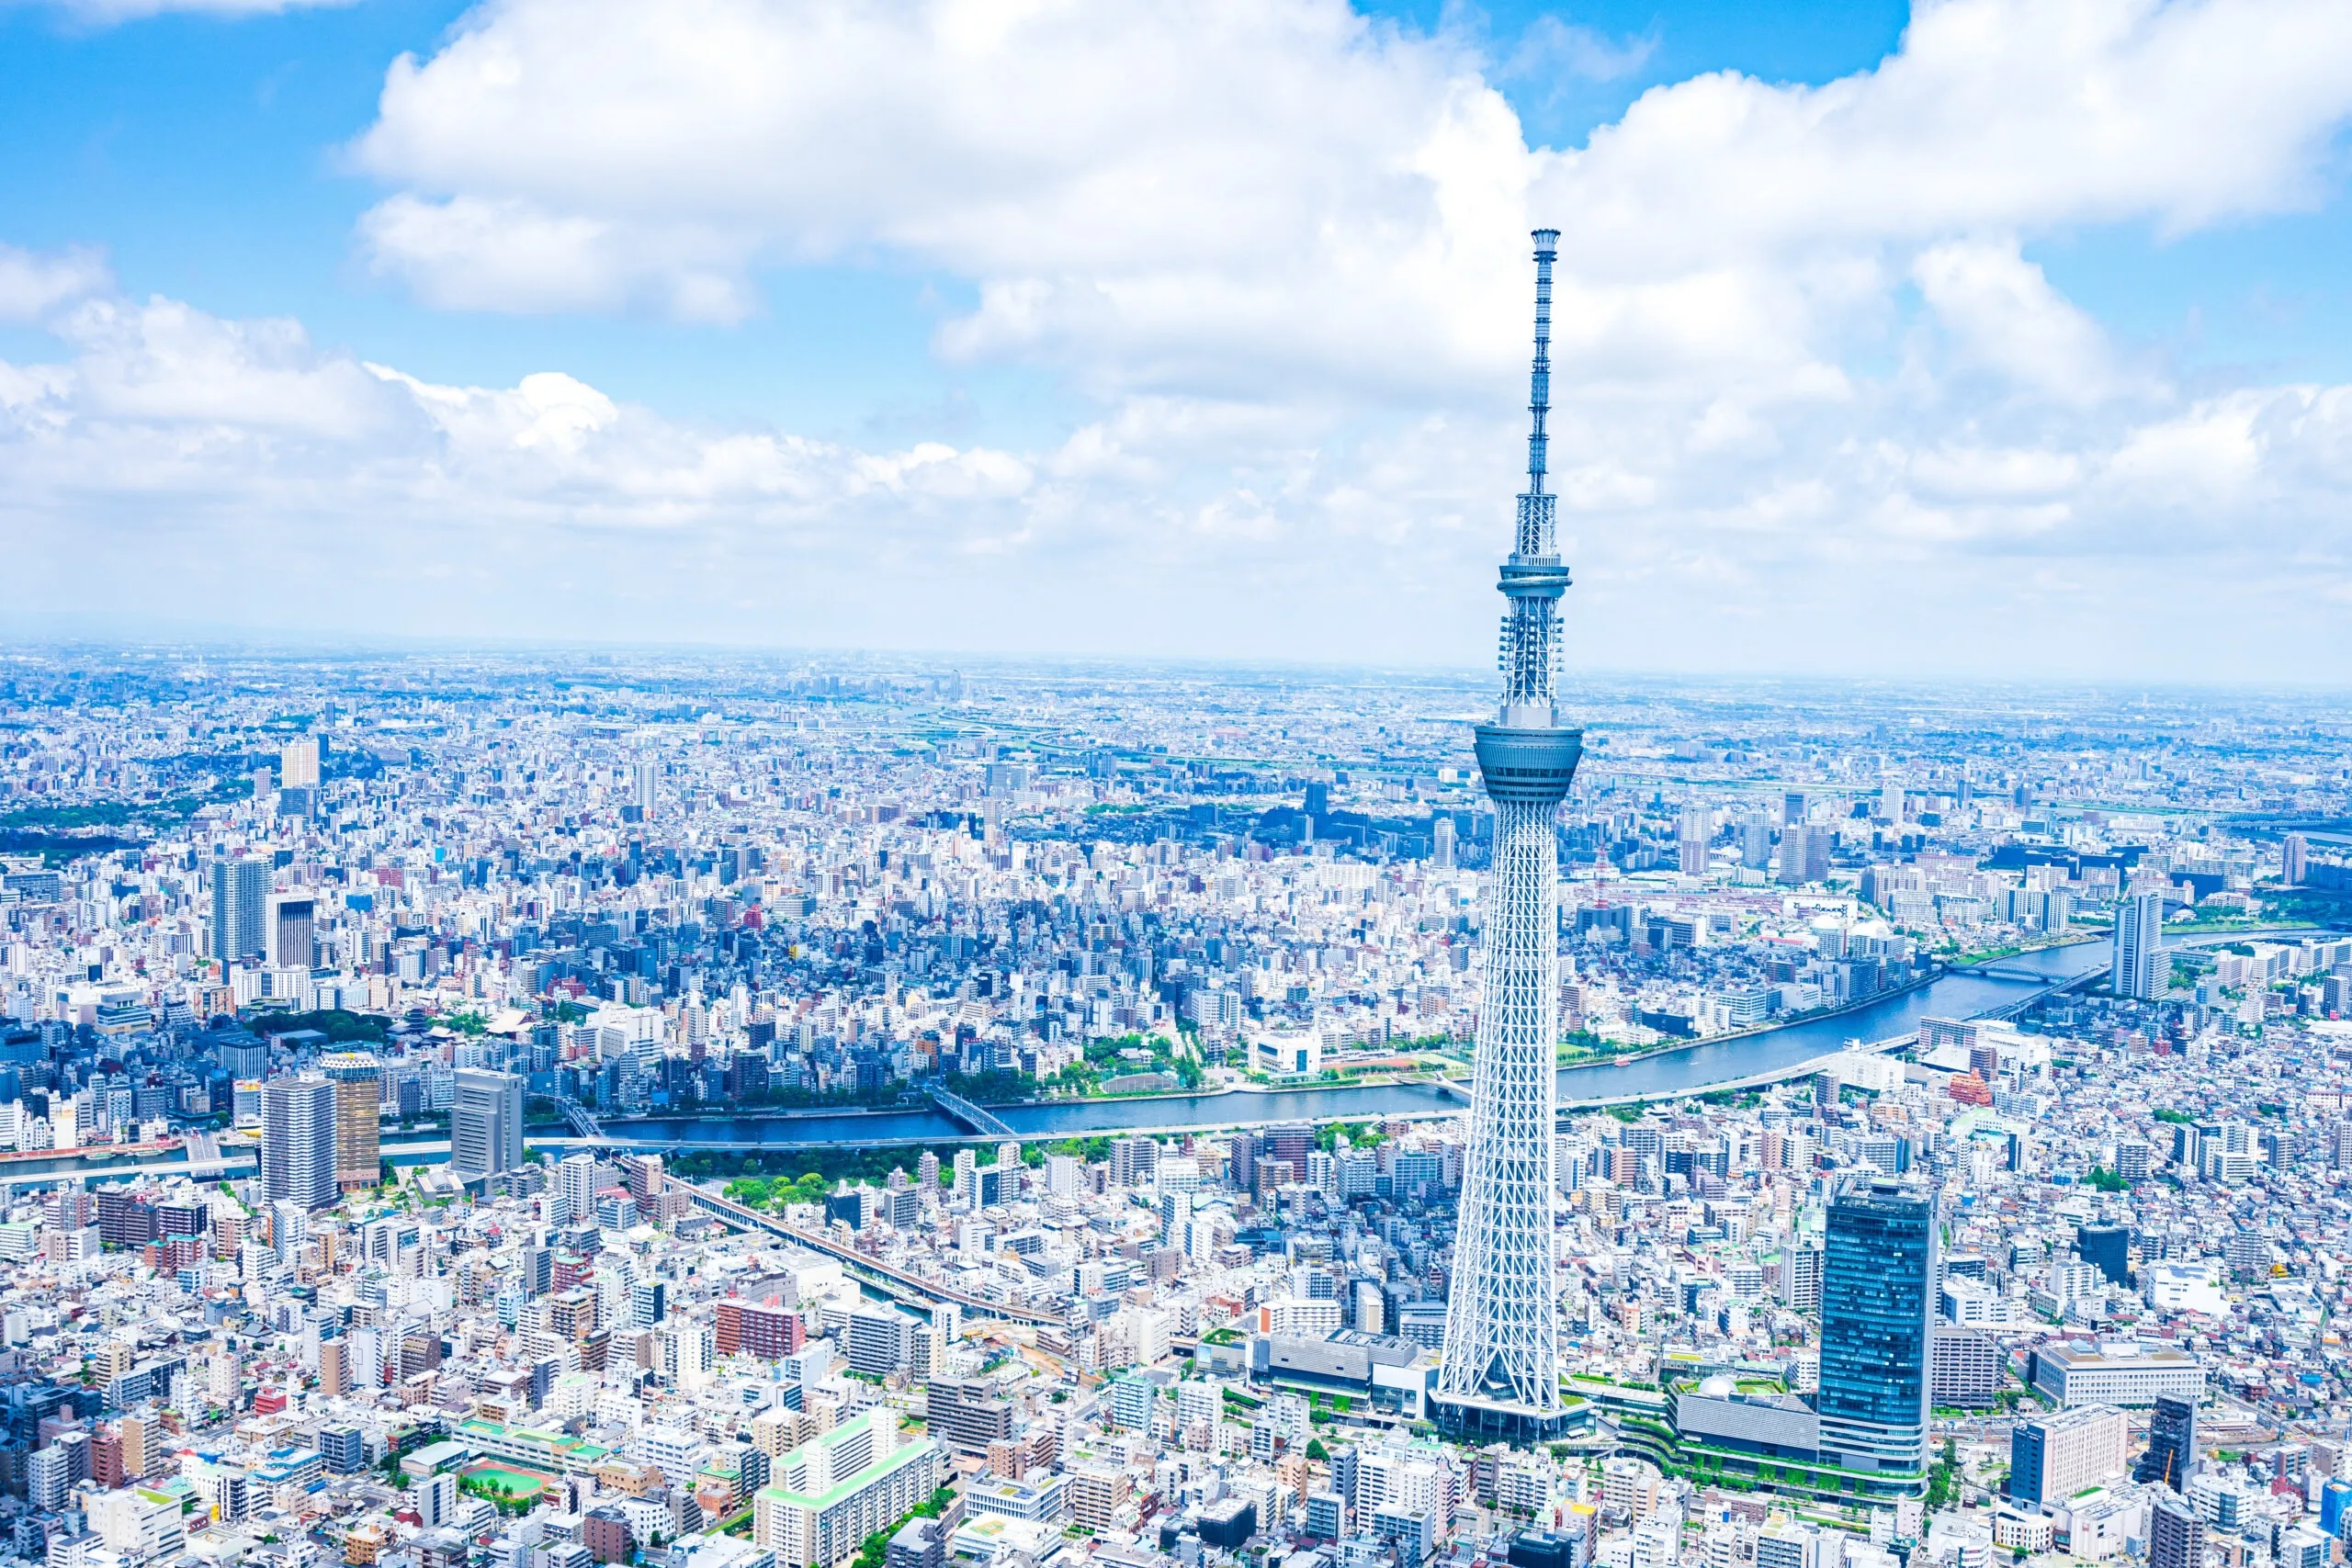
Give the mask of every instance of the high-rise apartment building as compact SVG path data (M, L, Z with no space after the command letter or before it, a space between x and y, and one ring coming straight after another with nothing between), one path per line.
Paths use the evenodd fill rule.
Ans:
M2195 1506L2181 1496L2159 1493L2150 1506L2148 1530L2148 1568L2204 1568L2204 1521Z
M379 1130L381 1097L381 1068L377 1056L366 1052L331 1053L322 1058L321 1068L334 1088L335 1114L334 1165L339 1187L345 1191L377 1185L380 1172Z
M658 775L657 765L648 761L636 763L633 772L634 803L640 814L650 818L654 810Z
M2302 885L2307 874L2308 850L2304 834L2290 832L2283 837L2281 881L2284 886L2292 886Z
M1465 1437L1530 1440L1555 1432L1562 1418L1552 1165L1557 1096L1558 986L1556 808L1571 784L1581 754L1582 731L1566 725L1555 694L1560 649L1558 608L1571 578L1558 553L1555 497L1545 491L1551 276L1558 232L1535 231L1536 302L1527 490L1519 496L1513 549L1500 569L1500 588L1508 602L1499 648L1503 682L1496 719L1474 731L1481 778L1496 809L1492 859L1483 895L1484 996L1476 1032L1470 1120L1455 1255L1437 1400L1441 1421Z
M465 1068L455 1075L451 1133L450 1169L461 1179L474 1180L519 1168L524 1160L524 1079L516 1074Z
M248 960L266 952L265 908L270 876L269 868L257 860L215 860L209 867L209 954L224 963Z
M1713 834L1713 815L1706 807L1686 806L1680 811L1679 842L1679 866L1684 875L1702 875L1708 868L1709 852Z
M1819 1400L1820 1449L1825 1459L1854 1471L1923 1472L1928 1460L1930 1343L1937 1255L1937 1228L1933 1201L1922 1191L1892 1182L1875 1180L1849 1187L1833 1201L1828 1215L1822 1290Z
M264 1200L296 1203L307 1210L333 1204L338 1196L335 1165L335 1086L324 1077L277 1077L263 1084L261 1170Z
M548 1213L550 1224L581 1224L594 1217L597 1159L592 1155L582 1153L568 1156L557 1166L549 1192Z
M2119 901L2112 940L2111 988L2117 997L2154 1000L2162 998L2169 984L2169 966L2162 949L2163 894L2156 889L2135 889L2125 894Z
M317 739L306 736L288 741L281 749L278 783L281 789L315 789L320 784L320 743Z
M1799 822L1784 828L1781 843L1778 880L1784 885L1798 886L1826 879L1828 874L1829 855L1833 840L1832 829L1826 826Z

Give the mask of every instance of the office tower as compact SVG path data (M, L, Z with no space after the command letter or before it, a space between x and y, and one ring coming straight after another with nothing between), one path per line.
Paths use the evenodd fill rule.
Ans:
M1742 865L1745 869L1761 871L1770 868L1771 853L1771 836L1769 821L1760 814L1751 816L1743 822L1741 829L1742 846Z
M242 859L234 861L217 860L210 864L210 955L226 963L249 959L265 952L265 900L268 890L269 868L258 861Z
M1782 826L1786 828L1804 824L1807 819L1808 806L1806 795L1801 791L1792 791L1784 793L1783 801Z
M2149 1444L2133 1473L2136 1480L2159 1483L2183 1493L2199 1466L2197 1440L2196 1402L2193 1398L2159 1394L2154 1400L2149 1428Z
M2148 1530L2148 1568L2204 1568L2204 1522L2196 1508L2183 1497L2159 1494L2150 1505Z
M2119 902L2112 941L2111 989L2118 998L2161 998L2169 985L2169 966L2162 949L2163 894L2156 889L2128 891Z
M379 1063L372 1054L362 1052L330 1053L321 1059L321 1068L334 1086L335 1115L335 1168L339 1186L345 1191L377 1185L380 1172L379 1131L381 1093Z
M1562 1416L1551 1170L1557 1096L1556 807L1569 787L1581 754L1582 731L1563 725L1555 698L1559 600L1570 581L1556 551L1555 498L1544 491L1551 270L1558 232L1535 231L1536 303L1528 488L1518 499L1513 550L1499 570L1508 604L1500 639L1502 690L1496 722L1476 727L1475 741L1481 776L1497 810L1492 863L1483 893L1484 994L1476 1032L1471 1121L1438 1397L1441 1419L1464 1435L1526 1440L1555 1432Z
M278 784L281 789L315 789L320 782L320 743L315 738L302 737L288 741L281 749Z
M2281 881L2284 886L2300 886L2305 879L2307 868L2307 841L2303 834L2291 832L2285 835L2282 845L2282 860Z
M1924 1472L1928 1460L1929 1396L1928 1361L1937 1253L1935 1205L1925 1193L1893 1182L1875 1180L1849 1187L1833 1201L1828 1215L1822 1290L1818 1443L1824 1459L1855 1471Z
M1578 1568L1588 1559L1585 1538L1580 1535L1543 1531L1527 1531L1514 1536L1509 1545L1507 1558L1508 1568Z
M641 761L634 766L634 803L644 817L650 818L654 807L658 771L655 763Z
M288 1201L311 1210L334 1203L338 1194L335 1169L335 1087L324 1077L301 1077L269 1079L262 1087L263 1135L261 1155L262 1195L267 1201Z
M1680 871L1686 875L1702 875L1708 868L1709 849L1713 834L1713 814L1703 807L1685 806L1680 812L1679 852Z
M514 1074L466 1068L455 1074L455 1095L451 1122L450 1169L463 1180L477 1179L518 1168L524 1161L524 1078Z
M309 969L312 966L315 900L311 893L282 893L269 896L266 901L265 941L266 962L272 967Z
M2081 1225L2077 1230L2076 1249L2083 1261L2097 1267L2110 1283L2128 1288L2132 1282L2129 1261L2131 1232L2127 1225ZM2119 1149L2119 1166L2122 1163Z
M2121 1411L2108 1405L2086 1405L2022 1420L2013 1428L2008 1496L2020 1503L2062 1502L2088 1488L2125 1474L2128 1424Z

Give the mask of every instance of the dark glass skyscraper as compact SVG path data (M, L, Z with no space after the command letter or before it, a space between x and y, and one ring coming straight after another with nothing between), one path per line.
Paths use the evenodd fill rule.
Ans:
M2127 1226L2115 1224L2082 1225L2077 1231L2077 1251L2083 1261L2097 1267L2110 1283L2127 1287L2132 1282L2129 1261L2131 1232Z
M1892 1182L1871 1181L1849 1188L1834 1200L1829 1213L1822 1286L1822 1334L1818 1405L1822 1458L1855 1471L1923 1472L1928 1460L1929 1402L1928 1365L1938 1235L1933 1201L1923 1192Z
M2155 1400L2150 1424L2149 1445L2134 1472L2135 1480L2158 1483L2182 1493L2197 1468L2196 1403L2190 1399L2160 1394Z

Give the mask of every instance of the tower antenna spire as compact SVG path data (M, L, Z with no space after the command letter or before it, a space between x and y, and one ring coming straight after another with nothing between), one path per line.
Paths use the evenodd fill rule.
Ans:
M1530 407L1532 426L1529 441L1528 495L1540 497L1544 492L1547 445L1545 424L1549 405L1549 347L1553 267L1556 253L1557 230L1537 230L1532 235L1537 270L1533 357L1532 366Z

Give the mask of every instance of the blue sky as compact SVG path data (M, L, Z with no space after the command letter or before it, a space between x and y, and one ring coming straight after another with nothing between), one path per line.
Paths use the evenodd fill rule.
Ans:
M1533 197L1464 242L1450 213L1430 242L1461 274L1364 280L1358 325L1202 329L1222 290L1276 322L1333 303L1285 257L1221 235L1178 262L1101 254L1081 234L1090 189L1166 181L1211 214L1257 195L1247 159L1194 167L1179 94L1131 152L1038 185L1007 154L1008 206L940 219L786 175L730 187L731 130L699 142L695 96L560 44L562 28L615 25L600 1L518 0L495 7L362 0L252 16L175 11L116 19L62 6L0 5L0 243L39 259L96 247L111 279L0 321L0 363L82 367L18 431L28 477L0 525L56 565L42 614L77 613L74 558L152 559L151 518L175 516L175 547L250 564L253 509L486 529L431 546L453 587L415 629L451 634L560 626L503 597L514 561L563 558L589 614L627 629L785 641L751 599L708 615L709 576L760 570L808 584L797 628L815 639L1097 651L1122 639L1046 608L1139 578L1236 601L1229 614L1188 614L1135 651L1385 654L1440 660L1491 606L1452 577L1495 549L1485 514L1509 505L1526 217L1585 235L1578 203L1602 203L1614 250L1591 266L1591 342L1564 348L1564 382L1589 367L1590 661L1833 669L1856 656L1758 604L1798 582L1809 605L1909 592L1946 572L1986 627L1893 656L1930 671L2024 668L1998 645L2049 616L2164 659L2149 615L2209 614L2212 562L2244 508L2302 515L2301 568L2279 577L2275 542L2230 563L2228 604L2265 614L2281 643L2241 671L2283 675L2341 652L2352 608L2332 402L2278 413L2279 388L2330 388L2351 373L2344 115L2352 86L2297 64L2291 28L2230 26L2245 58L2212 62L2214 125L2284 102L2301 118L2175 180L2162 141L2118 154L2085 143L2082 172L2005 206L1979 191L1885 224L1815 189L1817 220L1753 218L1710 256L1707 73L1748 76L1747 111L1805 113L1805 86L1856 96L1850 129L1792 129L1768 177L1892 149L1933 184L1954 157L1935 96L1977 105L1951 62L1898 72L1908 8L1880 4L1384 6L1369 42L1330 42L1330 7L1297 0L1298 28L1261 34L1256 80L1359 94L1429 118L1418 149L1378 145L1378 111L1297 154L1301 190L1380 168L1363 196L1407 229L1426 220L1393 166L1442 156L1441 189L1482 203L1484 173L1526 159ZM190 438L187 397L102 405L101 384L156 386L153 296L212 322L300 321L305 377L381 365L421 386L510 391L548 371L513 441L578 463L515 479L353 372L349 422L304 427L300 464L266 413L202 426L245 455L228 468L108 488L34 438L142 418L154 443ZM2211 474L2211 513L2178 522L2179 572L2113 579L2138 476L2234 419L2269 458L2287 423L2317 452ZM2112 38L2037 41L2033 8L1972 0L2021 60L2080 46L2082 78L2161 96L2196 21L2188 7L2112 0ZM592 147L569 169L551 117L669 115L679 199L657 160L605 204ZM994 166L982 108L876 153L871 184ZM854 586L909 567L956 554L1005 595L1002 617L978 612L951 566L913 605L857 605ZM711 499L711 454L737 437L794 446L770 473L736 509ZM472 113L467 34L526 61L529 102ZM1484 123L1462 152L1440 78L1464 74L1516 114L1521 144ZM1080 97L1096 38L1040 37L1030 90ZM607 250L527 252L538 220L609 228ZM713 0L718 23L771 28L788 51L796 6ZM1645 599L1725 611L1653 644ZM338 498L318 476L354 468L429 477ZM778 163L831 156L787 123L771 133ZM905 110L841 91L825 109L863 120ZM2301 51L2326 55L2330 6L2310 6ZM408 98L381 96L401 55L421 62ZM275 608L242 585L221 601L240 621ZM1648 267L1680 268L1686 291L1650 299ZM1268 609L1312 588L1290 637ZM1391 359L1343 344L1348 333L1396 340ZM583 282L540 296L529 280L570 267ZM1338 548L1363 567L1340 586L1321 564ZM1207 117L1212 138L1249 118L1244 106ZM2048 132L2052 164L2071 159L2063 118ZM1261 135L1323 140L1288 117ZM1651 214L1641 170L1667 170ZM517 254L521 276L476 288ZM698 232L683 261L664 235Z

